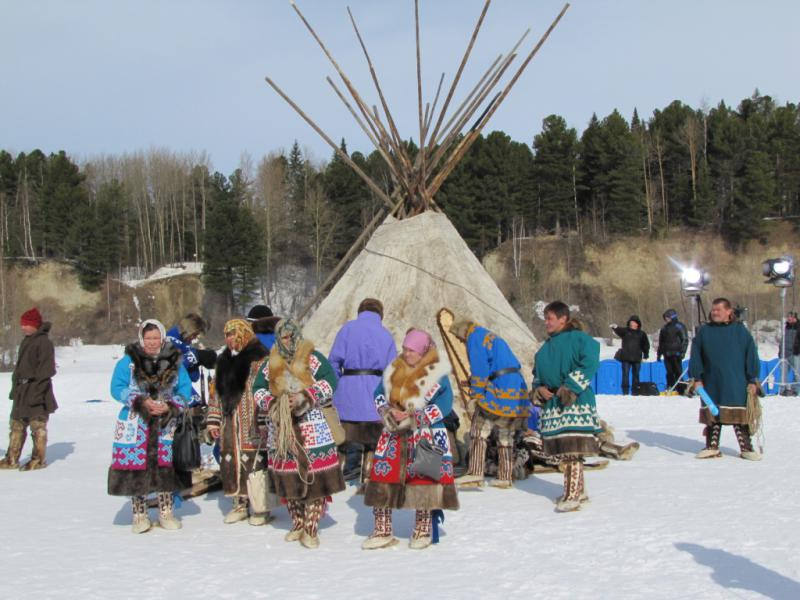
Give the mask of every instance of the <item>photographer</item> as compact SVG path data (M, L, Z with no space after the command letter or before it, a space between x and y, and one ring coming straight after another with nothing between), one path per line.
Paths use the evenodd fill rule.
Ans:
M684 324L679 321L677 312L670 308L664 312L663 317L665 324L660 330L657 354L657 361L663 356L667 374L667 389L669 393L674 388L682 373L682 362L686 354L689 342L687 329ZM675 390L672 394L678 394Z
M622 339L622 347L614 357L622 363L622 389L623 395L628 395L631 390L635 395L638 390L640 369L643 358L648 360L650 345L646 333L642 331L641 321L637 315L632 315L628 320L626 327L611 326L613 332ZM630 381L630 374L632 374L632 388Z

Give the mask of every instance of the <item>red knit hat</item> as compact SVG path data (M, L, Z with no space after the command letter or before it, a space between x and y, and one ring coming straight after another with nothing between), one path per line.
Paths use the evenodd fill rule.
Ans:
M22 314L20 321L21 326L30 326L34 327L38 329L42 324L42 317L37 308L34 307Z

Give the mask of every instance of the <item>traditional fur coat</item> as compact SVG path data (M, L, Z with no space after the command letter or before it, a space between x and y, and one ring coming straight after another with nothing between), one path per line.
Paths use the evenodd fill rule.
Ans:
M109 494L125 496L142 495L157 491L172 491L179 488L172 465L172 444L176 423L175 418L185 406L191 396L191 384L188 374L182 365L180 352L170 344L165 344L157 357L148 357L137 343L126 347L125 356L119 360L112 375L111 388L112 397L123 405L116 422L112 452L112 461L109 473ZM172 410L162 416L152 416L145 410L144 401L148 396L167 403Z
M223 491L227 496L246 495L247 475L254 470L264 470L266 463L266 446L265 411L261 409L256 401L256 395L262 387L256 383L260 368L266 361L267 351L255 337L243 350L235 355L227 348L219 357L215 372L215 393L210 400L207 420L208 426L220 428L220 473L223 483Z
M430 349L416 366L411 367L400 356L384 371L383 380L374 393L377 410L384 420L384 429L378 442L365 494L365 505L382 508L411 508L425 510L458 508L457 492L454 485L452 457L448 436L443 420L452 410L453 395L448 376L450 369L448 363L441 361L435 349ZM412 466L416 447L423 437L444 451L440 480L436 481L415 473ZM411 414L398 423L391 415L391 407Z
M261 386L256 396L260 406L269 412L269 465L270 477L274 490L279 497L291 500L311 501L344 490L344 482L339 463L337 448L321 407L331 402L336 383L336 377L330 364L324 356L315 350L312 342L303 339L299 344L291 363L281 357L276 346L272 348L269 359L263 366L256 381ZM277 456L278 442L279 402L284 394L301 391L306 399L303 404L294 408L291 418L295 438L300 446L293 449L285 458Z
M57 405L53 392L51 379L56 373L53 345L48 336L51 326L50 322L44 322L34 334L25 336L20 345L14 370L11 380L12 388L9 397L12 401L11 419L44 419L49 414L55 412Z

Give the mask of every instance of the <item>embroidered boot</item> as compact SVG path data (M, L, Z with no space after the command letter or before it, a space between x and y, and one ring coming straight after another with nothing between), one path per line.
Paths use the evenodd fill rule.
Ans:
M146 532L151 528L152 524L148 516L147 508L147 504L144 496L134 496L131 498L132 510L132 532L135 534L140 534Z
M173 496L172 492L159 492L157 495L158 500L159 518L159 523L164 530L176 530L181 529L182 525L181 521L174 516L173 507Z
M27 435L26 428L23 422L18 420L12 419L10 423L9 443L6 455L0 462L0 469L17 469L19 466L19 460Z
M557 500L556 512L572 512L580 509L581 499L582 464L579 460L571 459L566 462L564 472L564 495Z
M485 467L485 458L488 444L486 440L477 435L472 437L470 445L469 465L467 473L456 479L455 482L458 486L464 486L475 487L483 484Z
M300 541L303 546L310 549L318 548L320 544L318 533L318 526L323 514L325 506L325 498L319 498L305 504L305 511L304 526Z
M29 471L43 468L47 466L46 459L47 436L46 421L34 420L30 423L31 435L33 442L33 449L30 461L20 467L20 471Z
M373 549L386 548L396 544L399 541L393 536L392 517L392 508L373 508L373 509L375 526L374 524L374 531L362 544L362 549L369 550Z
M719 443L721 431L721 424L716 423L705 426L704 433L706 440L706 447L695 455L699 459L718 458L722 456L721 452L719 448Z
M224 524L232 524L244 520L248 518L248 501L246 496L240 496L238 495L233 497L233 508L224 516Z
M303 503L293 500L287 500L287 509L292 520L292 527L289 532L285 535L285 541L290 542L301 540L304 528L304 508Z
M417 510L415 516L415 526L409 544L409 548L414 549L422 549L426 548L432 544L432 518L431 511Z
M512 488L512 477L514 465L513 448L509 446L498 446L498 469L497 478L491 482L491 486L503 489L508 489Z
M754 450L748 425L743 424L739 425L734 425L734 429L740 449L740 457L746 460L756 461L760 461L762 457L760 453Z

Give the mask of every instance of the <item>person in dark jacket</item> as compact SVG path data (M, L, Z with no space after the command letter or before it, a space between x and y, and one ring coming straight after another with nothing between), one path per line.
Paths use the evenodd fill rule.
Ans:
M675 310L670 308L664 312L663 317L666 324L660 329L657 353L657 361L663 356L667 375L667 390L671 391L680 378L682 371L682 362L686 354L689 340L686 326L678 318L678 314Z
M270 307L265 305L255 305L250 310L246 318L248 322L250 322L256 336L265 348L270 351L275 341L275 328L281 317L274 316Z
M622 364L622 391L625 396L632 390L635 395L639 386L639 375L642 360L649 358L649 341L646 333L642 331L641 321L638 316L632 315L628 320L626 328L611 326L614 333L622 339L622 346L616 357ZM630 387L630 376L632 372L632 387Z
M786 318L786 322L783 339L783 356L789 363L794 374L794 381L797 382L800 378L800 336L798 336L798 329L800 326L796 312L789 312ZM785 388L785 394L795 396L798 392L798 386L795 382L794 385L790 385ZM789 380L788 376L789 372L787 369L787 381Z
M19 348L17 362L12 377L12 387L8 398L12 400L9 443L6 455L0 462L0 468L5 469L19 468L23 471L45 468L46 464L47 424L50 415L58 408L53 392L51 378L56 374L53 343L47 338L52 325L48 322L43 322L42 317L37 308L32 308L21 316L20 325L25 336ZM28 428L30 428L33 445L31 460L20 468L19 460L26 437Z

